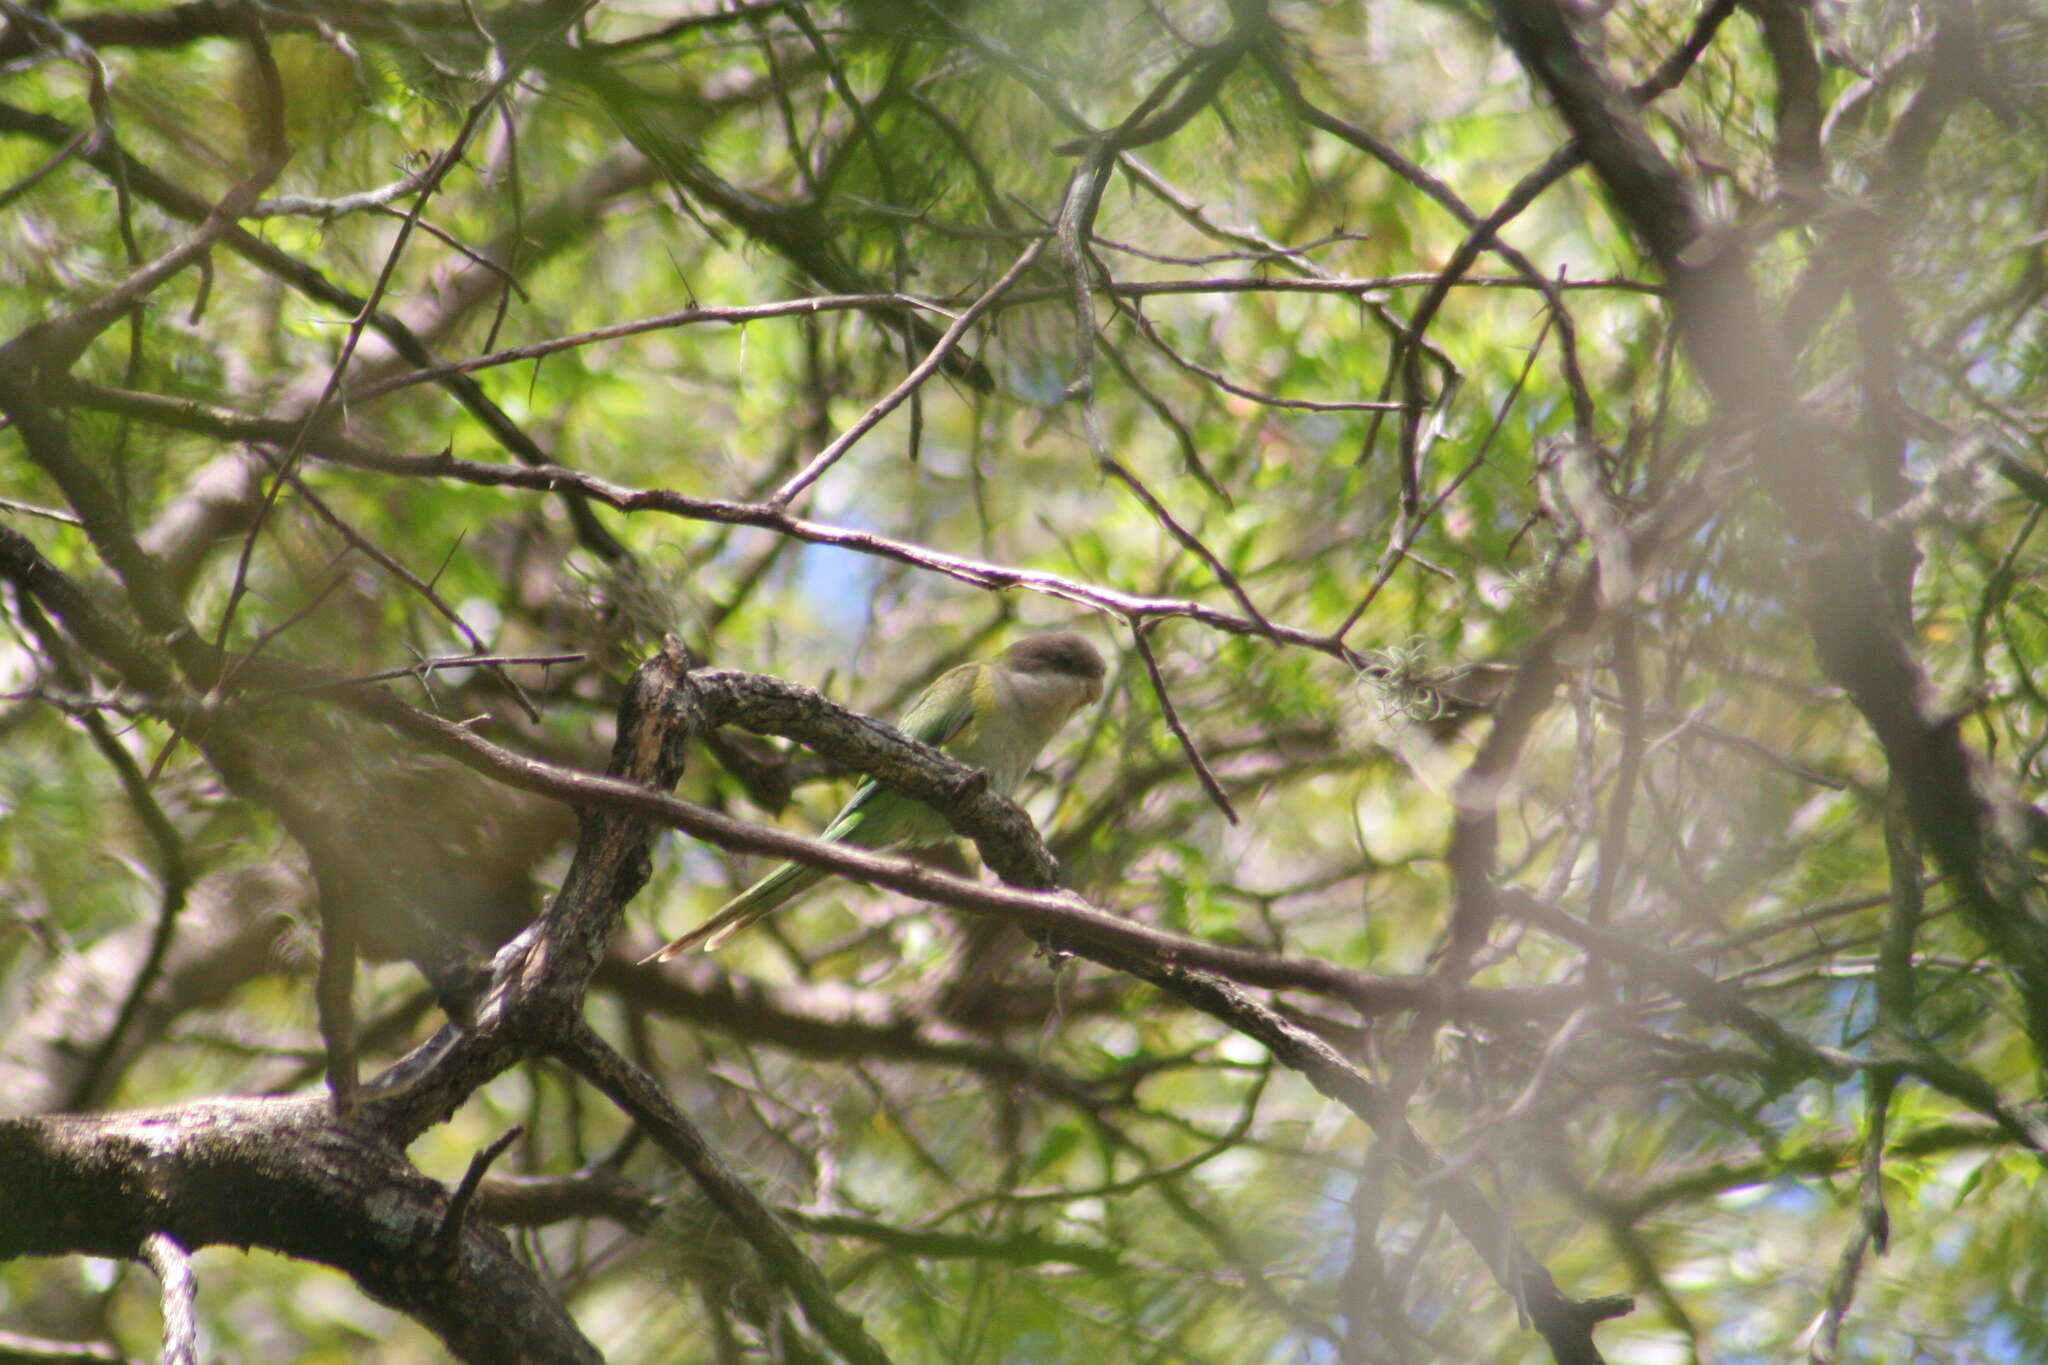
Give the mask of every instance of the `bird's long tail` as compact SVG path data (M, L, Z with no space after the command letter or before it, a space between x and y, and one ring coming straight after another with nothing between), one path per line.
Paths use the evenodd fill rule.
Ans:
M673 940L643 960L643 964L665 962L694 948L709 952L715 951L734 935L772 912L822 879L826 875L822 870L788 862L776 868L730 901L704 923Z

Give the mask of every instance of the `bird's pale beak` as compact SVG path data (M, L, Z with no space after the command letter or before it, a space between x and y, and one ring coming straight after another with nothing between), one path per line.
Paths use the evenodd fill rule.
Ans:
M1103 683L1098 680L1090 680L1087 684L1084 705L1093 704L1100 700L1104 692Z

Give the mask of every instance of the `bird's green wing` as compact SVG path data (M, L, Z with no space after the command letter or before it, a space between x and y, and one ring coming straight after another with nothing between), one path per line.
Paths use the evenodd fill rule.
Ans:
M990 666L982 661L956 667L943 674L922 692L895 727L907 737L935 747L944 746L975 714L977 686L984 683Z
M941 675L918 697L896 726L905 737L939 748L957 736L976 714L976 686L987 684L987 663L976 662L958 666ZM888 791L878 783L867 778L820 837L826 839L842 839L861 824L868 808ZM874 847L884 841L858 841Z

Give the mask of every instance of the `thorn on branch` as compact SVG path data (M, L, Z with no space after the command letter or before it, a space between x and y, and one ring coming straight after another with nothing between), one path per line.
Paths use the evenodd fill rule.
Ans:
M451 1266L455 1259L463 1227L480 1185L489 1168L525 1131L523 1125L515 1125L475 1155L449 1204L447 1212L435 1234L428 1254L430 1262Z

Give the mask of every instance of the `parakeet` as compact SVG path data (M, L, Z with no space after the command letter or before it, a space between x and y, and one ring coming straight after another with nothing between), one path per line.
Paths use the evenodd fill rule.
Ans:
M903 735L940 748L965 764L987 770L993 790L1008 795L1030 769L1041 749L1076 711L1101 697L1107 668L1095 647L1079 634L1059 632L1022 639L994 658L963 664L942 674L915 700L898 725ZM866 779L819 837L877 850L932 845L953 837L952 827L935 809ZM672 941L643 961L664 962L696 946L710 951L828 875L820 869L787 862L761 878L703 924Z

